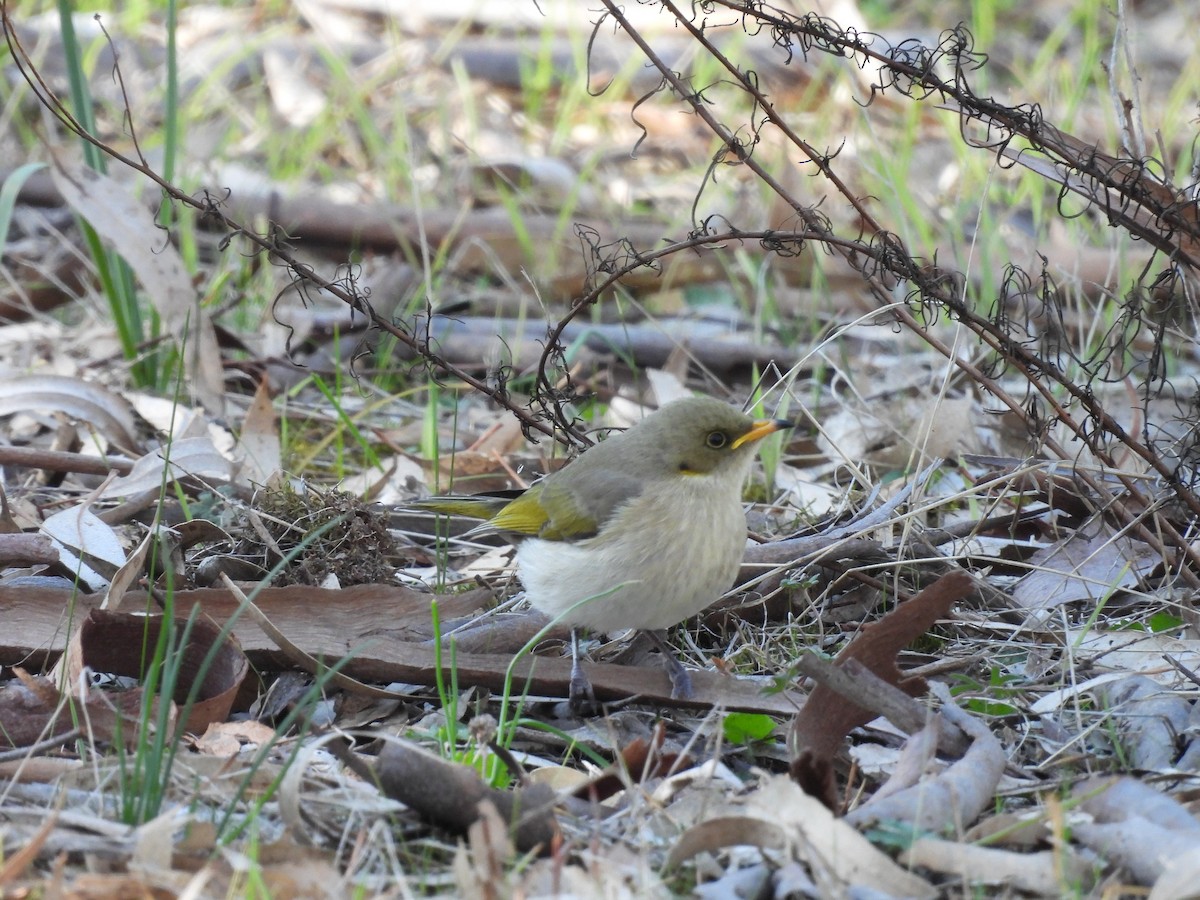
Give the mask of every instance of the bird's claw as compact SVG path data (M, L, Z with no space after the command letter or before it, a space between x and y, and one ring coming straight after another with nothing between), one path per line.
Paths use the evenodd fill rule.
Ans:
M587 677L578 658L574 658L568 688L568 703L573 714L583 717L597 714L599 709L590 680Z

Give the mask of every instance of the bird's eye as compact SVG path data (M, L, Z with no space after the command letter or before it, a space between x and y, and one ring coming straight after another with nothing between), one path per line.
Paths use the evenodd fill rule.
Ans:
M720 449L726 446L728 442L728 437L724 432L718 431L713 431L708 434L706 438L706 443L709 448L714 449Z

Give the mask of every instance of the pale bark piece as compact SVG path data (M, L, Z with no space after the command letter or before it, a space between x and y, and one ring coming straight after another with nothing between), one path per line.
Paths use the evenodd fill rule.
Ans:
M1120 822L1108 823L1079 823L1071 827L1072 839L1093 851L1110 865L1123 867L1129 871L1136 883L1144 885L1154 884L1165 875L1172 861L1194 851L1200 841L1200 832L1171 830L1133 814Z
M839 820L819 800L810 796L784 775L767 778L747 799L730 805L724 817L712 819L684 832L668 857L667 868L676 867L698 853L748 843L766 848L785 849L815 870L825 873L842 889L867 888L892 896L915 897L936 897L938 892L929 883L900 867L843 820Z
M197 397L210 412L219 415L224 412L224 390L223 371L215 329L208 314L201 308L199 298L180 253L169 240L169 235L157 226L150 210L121 183L81 164L70 164L56 158L50 169L55 185L73 210L87 220L102 240L125 260L136 275L161 320L164 334L178 342L190 384Z
M1195 772L1200 770L1200 702L1195 702L1192 706L1186 731L1187 743L1176 764L1177 768L1182 771Z
M1095 778L1079 783L1072 792L1073 797L1082 799L1081 807L1098 821L1104 823L1119 822L1131 817L1140 817L1175 831L1193 833L1200 840L1200 821L1176 800L1141 781L1130 777Z
M1163 873L1155 882L1148 900L1200 900L1200 843L1196 847L1170 862Z
M960 831L976 820L991 801L1007 763L1007 755L999 741L983 723L961 711L939 684L930 689L943 695L942 715L967 733L973 742L966 755L937 776L875 802L869 801L846 815L845 821L860 828L884 820L905 822L924 830L939 832L948 829Z
M1072 838L1092 849L1111 863L1126 867L1140 884L1154 884L1169 870L1174 861L1192 854L1200 844L1200 821L1178 802L1141 781L1127 777L1096 778L1077 784L1071 795L1081 800L1080 807L1094 818L1092 823L1080 822L1072 826Z
M1047 897L1060 897L1069 889L1089 890L1094 877L1094 866L1069 850L1020 853L925 837L917 840L900 858L905 865L924 868L943 874L953 876L971 885L1001 886Z
M905 743L900 754L891 770L888 778L872 797L872 801L881 801L887 797L909 788L918 783L923 773L927 771L936 758L940 717L934 715L927 726L911 734ZM855 750L865 745L857 745L850 750L853 757Z
M1118 681L1104 685L1097 692L1118 730L1128 763L1134 769L1153 772L1163 771L1173 767L1177 757L1176 738L1187 731L1193 703L1180 693L1174 693L1146 676L1133 675Z

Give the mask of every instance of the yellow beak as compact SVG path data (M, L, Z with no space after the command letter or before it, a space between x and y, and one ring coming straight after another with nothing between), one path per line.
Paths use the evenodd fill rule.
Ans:
M731 449L736 449L742 445L756 441L777 431L794 427L795 423L786 420L774 419L755 420L750 430L738 437L732 442Z

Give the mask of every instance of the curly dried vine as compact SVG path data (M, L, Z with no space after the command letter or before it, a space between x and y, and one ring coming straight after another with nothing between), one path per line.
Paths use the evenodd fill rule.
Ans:
M817 14L792 15L757 0L711 0L686 6L669 0L655 1L748 98L750 112L741 124L731 124L659 56L614 0L603 0L603 18L625 32L662 77L656 92L671 91L721 142L709 170L719 164L741 164L793 210L797 232L748 233L732 225L719 236L709 233L710 221L697 222L689 239L651 253L589 245L595 279L551 337L633 266L648 265L702 243L756 239L767 250L797 252L807 244L821 244L859 272L874 300L1017 416L1050 454L1067 461L1073 454L1051 437L1049 425L1058 421L1113 474L1122 491L1119 502L1106 481L1082 471L1077 474L1106 506L1170 557L1187 559L1183 577L1200 586L1200 555L1170 522L1156 515L1160 500L1146 483L1121 472L1112 453L1118 445L1141 459L1195 521L1200 521L1200 499L1193 489L1198 475L1184 462L1200 457L1195 426L1156 433L1146 425L1131 433L1107 411L1091 385L1129 380L1127 349L1149 338L1152 358L1138 369L1144 398L1165 378L1161 346L1171 320L1194 309L1196 274L1200 266L1200 210L1195 186L1176 187L1162 174L1167 169L1147 153L1135 158L1112 155L1055 127L1035 103L1007 105L973 92L973 76L989 62L962 24L943 32L932 47L912 39L893 44L876 34L845 28ZM787 62L824 53L857 65L867 82L867 106L886 95L938 103L959 113L959 133L967 146L994 154L1000 166L1023 165L1056 186L1061 214L1068 196L1081 197L1110 224L1145 242L1165 265L1148 288L1135 288L1098 349L1084 356L1063 340L1062 295L1045 265L1035 278L1013 265L1007 266L998 297L984 308L969 299L966 276L915 257L879 220L876 210L837 173L836 154L822 153L800 135L771 99L763 76L735 64L713 39L717 11L733 12L746 34L768 34ZM798 202L753 152L767 125L781 133L852 211L861 233L849 238L837 235L827 217ZM979 363L955 354L928 326L945 314L974 333L987 354ZM1025 380L1025 397L1012 396L997 380L1010 372ZM905 306L894 305L896 285L907 286ZM698 211L707 176L692 208Z
M412 350L423 363L432 378L452 376L510 411L520 420L527 434L534 432L564 440L544 418L513 401L501 383L491 383L441 357L415 330L384 318L374 310L352 271L347 268L330 279L295 256L280 229L272 223L266 233L259 233L232 218L224 211L224 201L206 190L194 197L162 177L146 160L135 142L136 158L131 158L100 139L83 126L45 81L17 36L7 2L0 2L0 17L9 51L18 69L40 103L69 131L98 149L108 157L148 178L162 190L164 198L195 210L210 223L216 223L225 233L220 246L224 249L239 237L289 271L295 288L302 292L316 287L327 292L367 318L372 326ZM126 102L125 113L128 121L129 109Z

